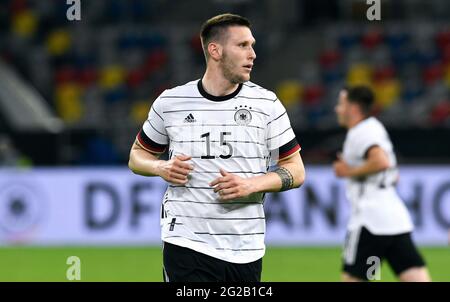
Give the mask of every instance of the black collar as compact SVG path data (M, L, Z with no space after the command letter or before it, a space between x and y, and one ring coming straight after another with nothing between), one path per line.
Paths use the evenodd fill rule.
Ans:
M202 80L201 78L198 82L197 86L199 91L202 96L209 100L218 102L223 101L225 101L233 98L239 93L242 88L243 84L241 82L238 87L235 91L230 94L222 96L216 96L212 95L205 91L202 84Z

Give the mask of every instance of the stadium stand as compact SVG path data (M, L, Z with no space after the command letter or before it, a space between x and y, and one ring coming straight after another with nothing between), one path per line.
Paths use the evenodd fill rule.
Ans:
M200 22L214 12L233 10L254 20L257 58L253 79L274 90L294 117L293 126L303 142L306 158L314 162L328 162L333 155L342 132L338 130L333 111L337 93L342 85L367 84L375 89L377 101L376 113L391 131L398 146L400 157L407 161L431 162L448 158L450 125L450 29L443 19L448 8L447 1L429 1L442 9L426 11L420 16L429 18L417 23L414 18L419 4L414 1L399 8L389 2L385 10L388 21L362 26L360 20L333 11L341 6L352 6L352 11L359 9L358 1L320 1L326 9L316 9L305 1L286 0L284 4L293 8L288 15L283 15L275 1L265 1L260 10L251 10L256 1L238 1L229 5L223 1L206 1L206 8L186 17L182 8L200 6L194 1L185 1L177 7L172 1L116 0L83 1L83 22L67 22L65 1L7 0L0 3L2 14L0 20L0 59L41 94L56 116L65 125L62 133L41 134L46 147L57 151L37 153L32 149L37 137L18 129L6 122L0 134L8 135L13 143L39 165L69 165L122 164L126 162L131 141L142 123L153 100L165 89L189 81L193 75L201 77L204 61L197 30ZM411 132L422 138L429 147L426 151L418 152L410 147ZM388 20L399 11L403 11L402 22Z

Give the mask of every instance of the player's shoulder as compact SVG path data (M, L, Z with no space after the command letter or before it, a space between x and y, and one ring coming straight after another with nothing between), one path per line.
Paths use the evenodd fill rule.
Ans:
M277 96L274 92L263 87L250 81L246 81L248 82L243 83L242 92L241 94L245 97L246 96L253 98L260 98L266 100L271 100L275 102L277 100Z
M370 117L368 118L367 118L362 126L364 132L365 131L369 131L384 132L385 130L385 128L383 124L375 117Z
M363 121L358 124L355 128L352 134L352 136L357 137L363 138L363 137L367 138L372 137L377 137L386 133L385 127L383 125L377 118L373 117L369 117Z
M169 88L165 90L160 94L159 98L164 99L166 99L182 97L197 96L199 93L197 88L198 80L199 82L198 78L197 80L190 81L184 84Z

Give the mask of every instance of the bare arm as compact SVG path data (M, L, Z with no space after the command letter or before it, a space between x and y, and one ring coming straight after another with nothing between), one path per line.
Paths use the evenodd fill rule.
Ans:
M188 156L179 156L167 161L163 160L159 160L158 155L149 151L142 147L136 139L131 149L128 166L134 173L145 176L160 176L168 182L176 184L186 184L188 181L187 177L193 168L192 166L185 161L192 159Z
M276 166L286 168L290 172L293 178L293 183L292 188L297 188L301 186L304 182L305 178L305 171L303 163L299 152L296 152L289 157L279 160ZM276 192L280 191L282 183L280 176L274 172L270 172L265 175L250 178L252 184L255 188L255 192Z
M382 171L388 169L390 165L388 156L383 150L380 146L373 146L368 152L366 161L360 166L355 167L351 167L340 158L334 162L334 168L336 176L341 177L362 177Z
M243 178L234 174L221 170L222 177L220 177L210 183L210 186L214 187L214 191L219 193L222 200L229 200L247 196L253 193L262 192L279 192L282 188L282 181L280 175L274 172L270 172L264 175L247 178ZM288 157L283 159L278 162L278 167L287 169L292 176L293 182L291 189L300 187L303 183L305 179L305 169L299 152L296 152Z

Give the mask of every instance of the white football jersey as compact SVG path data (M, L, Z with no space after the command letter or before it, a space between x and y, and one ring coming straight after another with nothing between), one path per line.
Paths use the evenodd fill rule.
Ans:
M169 185L163 200L161 216L162 240L170 243L188 248L232 263L246 263L258 260L264 255L265 217L263 207L264 193L257 193L245 198L224 202L219 200L219 196L208 183L221 176L219 168L245 178L267 174L270 159L274 157L282 158L292 154L300 149L285 109L274 93L250 82L239 85L238 89L230 95L217 97L210 95L204 90L200 79L163 92L154 102L142 129L137 137L142 146L152 152L163 152L168 145L170 158L183 154L193 157L189 162L195 167L190 174L186 185Z
M387 132L383 125L373 116L362 121L348 131L344 144L343 153L343 159L351 166L359 166L363 164L366 158L367 152L372 146L380 146L389 157L390 166L387 170L373 174L361 179L356 179L352 178L347 180L347 197L351 204L351 214L348 228L351 230L364 226L371 232L378 235L392 235L413 231L413 225L406 207L403 202L397 194L396 185L399 177L396 158L391 141Z

